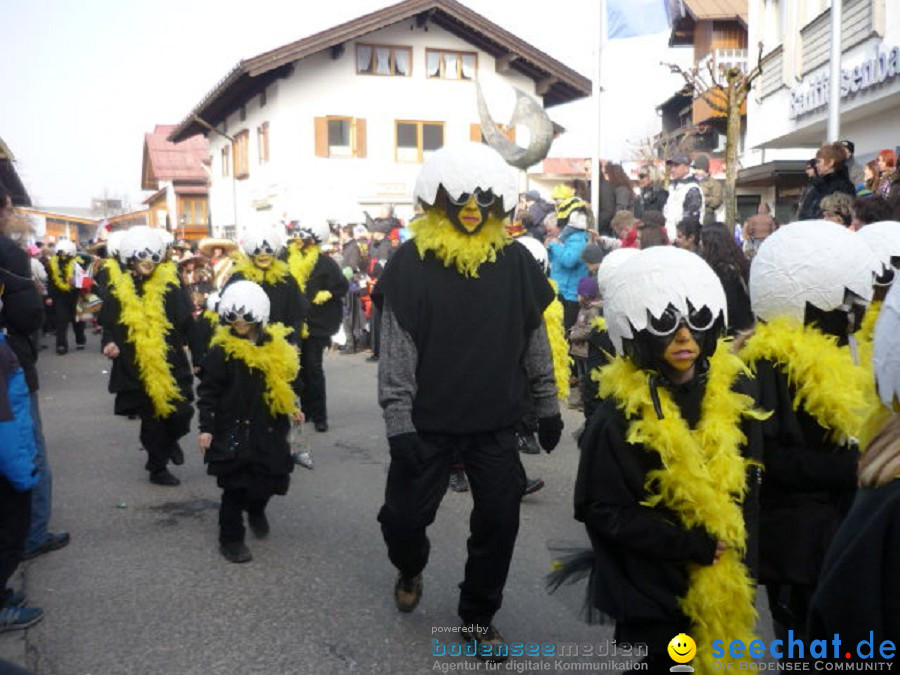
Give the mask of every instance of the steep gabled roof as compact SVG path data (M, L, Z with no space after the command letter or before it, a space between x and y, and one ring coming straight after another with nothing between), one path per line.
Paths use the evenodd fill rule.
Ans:
M157 190L159 180L199 182L206 183L207 175L201 163L208 157L208 140L202 136L194 136L176 144L168 140L168 136L175 130L176 125L156 125L153 132L145 134L143 155L141 188L145 190Z
M684 10L684 16L673 18L669 46L681 46L693 44L693 34L696 23L702 21L737 21L746 29L748 25L748 0L681 0L681 5Z
M238 63L171 133L170 140L179 141L204 131L204 127L195 117L214 125L219 124L226 115L261 91L272 81L290 74L293 62L327 49L339 49L344 43L405 20L415 19L418 25L433 23L497 58L501 58L508 67L525 75L546 91L542 94L545 107L566 103L591 95L591 81L570 68L455 0L405 0L398 3Z

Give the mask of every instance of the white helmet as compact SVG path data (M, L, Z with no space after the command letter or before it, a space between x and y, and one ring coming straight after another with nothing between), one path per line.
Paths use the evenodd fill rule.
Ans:
M511 168L497 152L485 144L469 142L456 145L446 146L435 152L424 164L418 176L413 193L414 199L429 205L435 205L439 187L443 186L445 190L452 199L457 200L465 193L471 195L478 189L484 192L491 191L496 198L501 199L503 213L511 212L517 204L518 196L515 175Z
M161 230L144 226L136 226L129 229L123 238L120 246L119 255L121 261L125 263L134 258L144 259L148 258L158 264L164 259L166 247L160 234Z
M67 256L73 256L76 254L77 250L76 244L72 241L67 239L60 239L56 246L56 253Z
M807 303L824 313L838 309L844 303L847 290L868 302L872 300L874 275L881 273L881 262L862 238L840 225L826 220L807 220L784 225L766 238L757 251L750 272L749 287L753 313L765 322L781 317L790 318L803 323L806 317Z
M639 249L633 248L618 248L607 253L603 258L597 272L597 280L600 297L605 297L607 287L622 265L639 253Z
M106 244L107 253L108 257L118 257L123 240L126 234L126 230L116 230L109 233Z
M207 310L217 312L220 299L220 295L218 291L214 291L207 296L205 305Z
M331 233L329 225L323 221L318 223L307 225L302 225L298 227L299 236L303 239L311 239L320 244L328 241Z
M264 325L268 322L270 310L270 301L262 287L253 282L245 280L239 280L228 285L222 293L218 306L218 313L220 318L227 323L233 322L236 318L243 318L247 321Z
M659 323L674 307L674 314L683 317L691 328L704 332L715 328L721 317L720 327L727 325L727 302L721 282L710 266L699 255L671 246L658 246L643 250L622 265L615 276L606 284L604 310L609 336L619 354L624 354L623 339L631 340L644 329L661 330L651 326L651 321ZM714 350L715 342L710 340L707 348ZM667 322L677 329L679 321ZM697 325L691 324L695 315Z
M900 271L900 222L892 221L881 221L863 226L857 233L857 236L862 237L881 261L883 267L879 270L876 280L877 285L887 286L892 284L896 276Z
M533 237L527 235L519 237L514 240L525 247L532 255L538 263L545 275L549 273L549 263L547 250L543 244Z
M283 229L279 226L263 226L250 229L246 231L240 243L242 249L248 256L253 257L259 253L266 252L277 257L283 251L285 240L285 235Z

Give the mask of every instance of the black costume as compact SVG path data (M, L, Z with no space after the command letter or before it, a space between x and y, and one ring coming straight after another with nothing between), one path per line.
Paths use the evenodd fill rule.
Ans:
M212 433L213 440L204 457L209 475L216 476L218 485L223 491L220 513L220 543L242 542L244 538L243 510L252 515L262 515L271 496L286 494L294 464L287 439L291 421L287 414L273 415L264 399L267 389L265 374L258 369L251 368L239 358L229 357L222 345L214 344L202 360L197 404L200 433ZM258 344L263 345L273 338L264 332ZM229 449L229 439L238 439L235 452ZM292 384L295 393L299 393L299 377Z
M311 303L307 319L308 337L302 340L301 353L301 369L300 374L303 384L303 395L302 402L304 414L316 424L320 426L327 423L327 410L326 385L323 364L323 352L330 344L332 336L339 331L343 318L343 298L348 292L349 284L338 265L330 256L320 253L306 283L306 295ZM323 291L331 292L331 297L323 303L315 304L316 296Z
M425 530L433 521L448 483L454 449L462 454L474 498L467 562L458 611L463 622L488 626L499 607L519 526L519 506L526 480L517 449L514 429L526 411L528 388L532 390L536 414L542 419L558 414L550 351L542 314L553 298L553 289L527 249L512 242L497 252L497 261L480 264L477 278L466 276L441 261L430 250L421 258L414 240L403 244L390 259L373 293L373 301L382 308L384 330L378 392L385 416L392 457L383 506L378 515L390 559L404 577L413 578L426 567L430 546Z
M103 347L112 342L118 346L120 353L112 362L108 390L116 395L114 411L119 416L139 415L141 419L140 439L149 456L145 468L153 474L165 470L170 458L182 456L178 440L188 433L193 412L193 372L185 351L186 346L196 346L191 302L182 286L169 285L163 297L165 316L173 328L164 334L166 348L165 361L177 383L182 400L175 402L175 411L164 417L158 417L139 374L135 345L128 340L129 329L120 319L122 307L114 292L108 292L101 310L101 323L103 327L102 343ZM135 277L134 284L137 295L142 297L145 278ZM153 273L159 273L159 267Z
M825 553L849 507L856 487L856 470L860 452L854 447L837 445L828 439L829 431L821 426L805 409L794 406L795 392L784 372L767 360L758 360L755 365L761 409L773 411L773 415L762 424L765 447L763 457L765 468L761 493L760 580L766 586L778 638L790 628L798 635L803 631L809 601L818 578Z
M51 267L48 263L48 289L52 302L54 322L56 330L56 351L62 355L68 351L68 326L72 324L76 345L83 348L86 343L84 322L76 320L76 307L80 291L69 284L69 280L66 276L66 271L72 258L62 258L57 255L55 259L58 264L60 281L66 286L66 290L59 288L54 279Z
M294 330L286 338L290 344L300 344L303 323L309 314L311 306L309 301L303 293L294 277L286 270L284 275L277 283L273 284L266 281L254 281L263 289L270 301L270 309L269 322L280 323ZM222 291L236 281L248 279L241 271L237 270L232 273Z

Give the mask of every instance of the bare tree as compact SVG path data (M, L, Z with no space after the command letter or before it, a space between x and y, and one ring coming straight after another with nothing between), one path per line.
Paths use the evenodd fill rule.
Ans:
M662 63L672 71L681 74L687 84L692 87L695 99L702 98L713 110L726 116L725 176L724 196L726 208L726 223L733 226L737 219L735 191L737 162L741 125L741 111L750 91L752 83L761 73L761 61L763 44L759 42L759 52L756 66L746 72L737 64L722 66L716 71L713 58L708 60L705 74L698 66L685 70L676 64Z

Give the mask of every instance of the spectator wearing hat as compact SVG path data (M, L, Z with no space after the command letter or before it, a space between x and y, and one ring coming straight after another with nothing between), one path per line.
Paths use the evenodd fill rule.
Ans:
M597 244L591 243L586 246L583 251L581 257L581 261L586 265L589 276L595 276L602 260L604 256L604 250Z
M704 200L702 191L697 180L690 172L690 157L685 153L676 153L666 161L670 176L669 195L664 208L665 223L666 233L669 241L673 241L677 233L677 224L686 217L693 217L700 220L704 212Z
M722 219L717 217L717 210L723 205L723 188L721 182L710 175L710 159L708 155L701 153L696 156L693 163L693 174L700 186L703 195L704 209L701 224L707 225Z
M544 200L537 190L530 190L525 193L524 198L526 207L526 211L522 220L523 225L528 234L539 241L543 242L546 234L543 224L544 218L549 214L555 212L555 205Z
M865 166L860 164L856 161L854 156L855 150L855 144L849 140L841 140L839 144L844 148L846 157L844 164L847 170L848 177L855 187L865 183Z
M564 325L567 330L574 324L578 311L577 287L579 280L588 274L587 268L581 258L583 252L588 243L587 219L581 213L572 213L568 218L568 223L562 230L554 232L552 228L548 229L548 239L546 243L551 267L551 278L556 282L564 309Z

